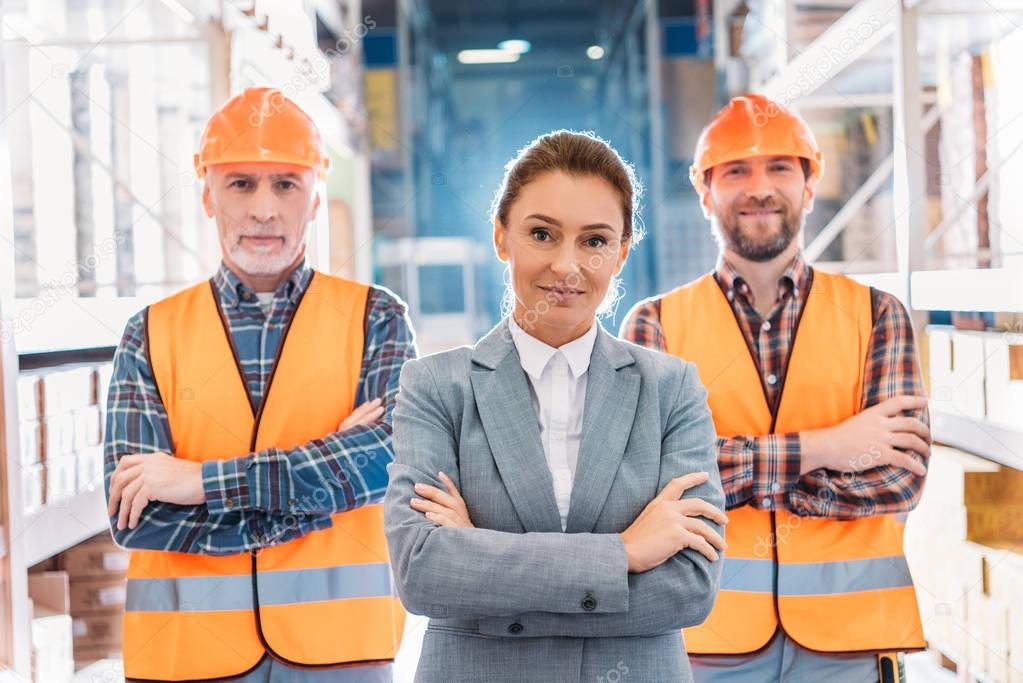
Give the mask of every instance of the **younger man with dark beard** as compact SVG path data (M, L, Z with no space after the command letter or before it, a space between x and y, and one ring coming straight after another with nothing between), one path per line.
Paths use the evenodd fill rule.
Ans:
M824 164L811 130L801 118L760 95L734 98L707 126L699 139L690 175L721 249L716 271L663 295L641 302L630 313L621 330L622 338L694 361L707 388L718 435L718 458L731 521L721 591L708 621L684 633L696 681L900 681L900 653L923 648L924 642L912 581L902 551L903 522L922 492L930 439L911 321L896 297L809 266L802 257L798 238Z

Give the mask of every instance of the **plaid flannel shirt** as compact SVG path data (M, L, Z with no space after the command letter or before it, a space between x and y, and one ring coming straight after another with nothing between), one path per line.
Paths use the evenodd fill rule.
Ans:
M881 466L848 477L822 468L800 475L801 453L799 433L763 435L742 435L718 439L719 466L728 509L747 504L766 511L779 504L798 514L836 518L853 518L881 514L908 512L917 503L925 479L899 467ZM754 305L752 291L740 274L723 258L714 273L727 296L764 381L769 401L773 406L781 387L799 316L812 284L813 270L799 254L779 278L779 295L768 316L762 319ZM902 304L891 294L871 288L873 324L865 365L861 410L897 395L925 396L917 359L912 322ZM665 342L660 320L660 296L639 302L629 313L620 330L621 338L664 352ZM927 423L928 415L924 409L914 414Z
M207 503L187 506L152 501L145 509L136 529L116 530L116 516L111 523L116 542L127 548L217 555L241 552L281 543L331 526L331 514L382 501L388 479L386 468L393 458L391 418L402 363L416 355L414 339L403 302L383 288L371 287L366 304L364 352L354 405L382 396L386 412L377 422L331 433L292 449L271 448L225 460L206 461L201 468ZM146 356L144 318L142 311L130 319L115 355L109 392L105 444L105 481L108 495L111 476L121 455L173 451L168 419ZM265 315L255 295L223 262L213 278L254 406L260 402L283 333L314 273L304 261L275 292L269 313Z

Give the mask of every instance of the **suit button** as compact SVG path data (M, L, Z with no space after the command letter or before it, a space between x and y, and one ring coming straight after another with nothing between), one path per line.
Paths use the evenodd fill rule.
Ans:
M516 635L522 632L524 627L518 623L512 623L508 628L509 633Z
M581 605L584 611L591 611L595 610L597 602L592 596L588 596L583 599Z

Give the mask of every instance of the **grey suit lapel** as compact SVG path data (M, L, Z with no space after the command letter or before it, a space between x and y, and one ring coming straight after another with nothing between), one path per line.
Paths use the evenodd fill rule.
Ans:
M528 380L522 368L506 322L502 322L478 343L473 354L473 365L470 378L478 409L488 441L502 479L524 528L528 532L561 532L561 523L553 488L553 482L540 439L538 421L531 402Z
M640 388L640 374L621 369L636 362L624 343L613 339L601 328L598 333L588 372L581 442L566 528L569 533L591 532L604 505L622 459L634 419Z

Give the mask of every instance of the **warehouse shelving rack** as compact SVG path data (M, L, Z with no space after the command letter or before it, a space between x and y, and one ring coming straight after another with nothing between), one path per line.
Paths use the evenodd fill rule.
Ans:
M915 311L954 310L1023 312L1023 294L1018 275L1010 269L928 270L928 250L935 240L924 234L924 204L916 199L925 195L924 158L914 150L925 150L924 137L939 115L934 95L923 91L921 73L935 53L934 28L942 22L956 22L951 44L942 47L953 52L989 41L1023 21L1023 2L1016 0L967 1L961 0L878 0L813 2L814 8L828 7L843 15L794 55L798 31L796 19L804 4L798 0L784 0L787 33L762 26L774 39L790 42L789 61L765 83L752 83L753 88L786 102L798 109L892 106L895 126L896 148L849 200L847 209L840 212L805 249L810 260L818 258L872 195L894 177L894 223L897 259L896 269L877 273L856 273L853 263L842 268L864 281L878 284L902 297ZM734 60L728 57L728 25L741 0L715 1L715 57L722 84L736 80ZM826 54L829 69L815 68L814 60ZM962 205L967 206L980 194L974 189ZM988 179L983 177L976 188L982 190Z
M921 73L937 50L930 27L954 21L953 44L943 48L954 51L985 43L1023 23L1023 0L897 0L878 0L813 2L813 9L828 8L841 15L819 35L797 51L798 13L804 9L801 0L783 0L786 14L785 31L759 26L774 39L789 42L788 62L766 82L751 84L753 89L780 99L797 109L892 106L896 142L892 154L878 166L838 214L804 250L813 262L848 224L850 219L890 178L894 178L893 219L896 248L896 268L875 272L858 272L854 263L826 264L857 279L898 295L911 309L920 332L927 311L958 311L1023 313L1023 262L987 269L933 269L928 253L936 239L925 234L924 202L917 200L925 195L925 177L924 138L940 114L935 96L923 90ZM1023 470L1023 431L938 410L934 422L934 438ZM728 26L742 0L720 0L714 3L715 57L722 89L737 81L737 59L729 58ZM989 180L989 173L964 198L961 208L975 203ZM814 69L814 59L827 54L829 70ZM859 32L857 41L846 40L865 25L873 30ZM821 77L809 80L808 72Z

